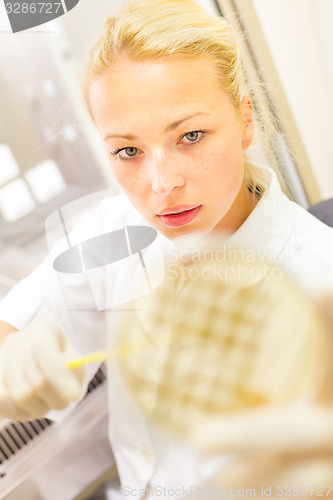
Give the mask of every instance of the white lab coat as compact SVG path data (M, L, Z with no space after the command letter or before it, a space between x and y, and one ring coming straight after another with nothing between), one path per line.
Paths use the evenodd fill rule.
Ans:
M106 312L101 306L99 312L95 303L104 304L109 308L124 305L129 280L143 272L137 254L95 272L70 275L60 275L52 267L54 257L59 249L55 248L41 266L12 290L0 303L0 318L20 329L34 319L45 317L52 319L58 323L78 351L84 353L104 348L106 344L106 319L118 312ZM333 289L333 230L319 221L283 194L273 171L267 167L257 165L259 176L263 181L264 193L254 210L243 224L228 240L234 246L245 246L260 250L263 258L278 262L305 291L315 295L328 288ZM139 492L147 486L154 487L184 488L201 484L212 473L225 467L226 457L218 456L203 459L197 452L168 438L159 436L134 403L128 398L116 363L109 363L109 405L110 421L109 434L125 494L140 497ZM129 225L147 225L144 219L137 213L124 196L120 196L104 201L74 232L71 238L75 242ZM174 244L159 234L152 246L143 252L146 263L158 258L160 250L170 248ZM87 369L87 383L97 368L96 364ZM92 291L92 285L98 288Z

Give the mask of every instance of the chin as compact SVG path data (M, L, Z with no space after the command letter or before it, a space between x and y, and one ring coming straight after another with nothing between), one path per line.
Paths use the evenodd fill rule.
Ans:
M184 227L166 229L168 228L157 228L160 233L161 233L170 240L172 240L175 242L181 240L192 240L194 241L199 240L205 237L210 233L210 229L197 228L182 226Z

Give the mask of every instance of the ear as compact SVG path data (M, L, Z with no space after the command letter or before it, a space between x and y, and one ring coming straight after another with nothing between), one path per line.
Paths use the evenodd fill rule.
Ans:
M250 96L246 94L242 99L240 106L241 119L242 131L242 147L244 151L251 145L253 138L255 129L254 124L254 120L252 102Z

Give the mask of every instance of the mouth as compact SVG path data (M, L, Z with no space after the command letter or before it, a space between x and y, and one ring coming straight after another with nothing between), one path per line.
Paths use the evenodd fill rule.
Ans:
M167 226L174 227L178 227L186 225L193 221L198 215L201 210L202 205L197 206L179 206L168 209L164 209L158 214L157 214L163 224Z

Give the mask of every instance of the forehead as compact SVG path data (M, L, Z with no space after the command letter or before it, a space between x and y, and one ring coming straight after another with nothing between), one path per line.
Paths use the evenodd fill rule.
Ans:
M111 120L124 125L131 119L144 121L146 117L159 116L159 120L171 119L180 114L216 108L220 101L230 100L221 88L214 65L208 58L191 58L165 59L145 61L133 61L125 59L119 62L93 82L89 91L90 108L93 117L98 127L105 127Z

